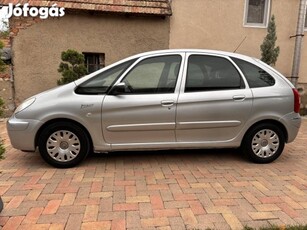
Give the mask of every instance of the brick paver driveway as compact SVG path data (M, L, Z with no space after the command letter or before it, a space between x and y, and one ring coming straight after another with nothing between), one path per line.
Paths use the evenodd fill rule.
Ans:
M38 153L23 153L10 147L5 128L4 122L0 122L0 134L5 140L7 150L6 159L0 162L0 193L5 203L5 208L0 215L0 225L5 229L149 229L204 229L208 228L217 229L240 229L244 226L258 227L271 224L283 225L307 224L307 119L303 119L301 130L298 137L294 143L287 145L283 154L276 162L265 165L252 164L241 158L237 150L193 150L177 151L113 153L108 155L94 154L78 167L70 169L55 169L44 163Z

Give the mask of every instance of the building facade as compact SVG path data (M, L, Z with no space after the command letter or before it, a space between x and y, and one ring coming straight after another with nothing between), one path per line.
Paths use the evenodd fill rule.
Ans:
M172 3L173 14L171 18L170 48L177 48L181 47L213 49L223 50L233 52L237 49L236 52L252 56L257 58L261 57L260 47L267 32L267 27L270 16L274 14L277 27L277 45L280 46L280 53L275 68L289 78L291 75L295 38L289 38L296 34L296 28L298 16L299 4L300 0L244 0L194 0L192 5L190 1L180 0L174 0ZM307 47L303 45L301 64L299 82L307 84Z
M27 1L35 5L44 6L55 2L67 8L67 13L63 18L40 20L36 18L12 18L10 22L14 69L15 98L17 103L34 94L55 86L60 75L57 71L60 60L61 52L68 49L74 49L85 54L87 67L91 71L136 53L158 49L177 48L189 48L214 49L240 53L259 58L261 57L260 47L267 32L267 27L270 17L274 14L277 27L277 44L280 48L280 53L275 68L287 77L291 77L295 39L290 37L295 35L298 17L300 0L181 0L113 1L103 0L98 4L93 1L78 0L77 3L69 5L67 1ZM299 85L302 95L303 108L307 103L307 75L307 46L303 44L299 77ZM307 32L307 21L305 25ZM15 1L5 1L6 3Z
M10 31L14 70L15 100L17 104L26 98L40 92L56 86L57 80L62 76L57 72L61 59L61 53L69 49L73 49L85 54L88 70L94 70L136 53L159 49L167 49L169 46L169 15L171 15L170 6L168 0L151 1L144 5L144 1L117 1L116 4L109 1L89 1L80 0L76 1L27 1L32 6L49 6L56 2L59 7L64 7L66 12L65 16L60 18L49 18L45 20L37 18L25 17L14 17L10 19ZM7 3L12 2L16 4L19 1L7 1Z

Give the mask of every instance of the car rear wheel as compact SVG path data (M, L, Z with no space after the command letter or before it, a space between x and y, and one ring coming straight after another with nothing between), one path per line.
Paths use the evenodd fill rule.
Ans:
M256 163L269 163L277 159L281 154L284 148L285 142L285 136L280 128L276 125L267 123L263 123L256 126L249 130L244 139L242 143L242 147L243 151L250 160Z
M45 128L40 135L38 144L40 153L43 159L48 163L53 166L60 168L67 168L72 167L78 164L87 156L90 151L90 142L86 132L82 128L75 124L70 122L58 122L50 125Z

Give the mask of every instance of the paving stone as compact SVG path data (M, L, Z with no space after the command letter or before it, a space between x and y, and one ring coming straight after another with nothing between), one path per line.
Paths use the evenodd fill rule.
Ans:
M124 218L120 219L116 219L111 222L111 230L125 230L126 228L126 222Z
M3 227L2 230L12 230L17 229L20 225L24 218L24 216L16 216L9 218L9 219Z
M0 215L0 229L106 229L159 229L163 230L176 229L240 229L246 225L256 228L273 225L283 226L290 225L306 224L307 208L307 160L305 156L307 147L307 119L303 119L299 134L294 142L286 145L284 152L279 159L270 164L254 164L239 158L235 150L195 150L117 153L106 155L96 154L90 157L77 167L68 169L56 169L46 164L37 153L23 153L11 147L5 128L5 122L0 122L0 134L7 148L6 159L0 161L0 194L4 202L4 209Z
M139 203L139 207L141 218L152 218L153 216L153 212L152 207L150 203Z
M167 226L169 225L169 221L168 218L164 217L159 217L155 218L151 218L141 219L141 224L143 228L158 227L163 226Z
M248 215L254 220L261 220L276 219L277 217L271 212L248 212Z
M232 213L223 213L223 216L226 221L231 228L232 229L243 229L243 227L241 223L237 217Z
M105 230L109 230L111 227L111 222L109 221L101 221L99 222L90 222L82 223L81 228L81 230L96 229Z
M61 200L52 200L50 201L49 201L42 214L55 214L57 211L61 203Z
M39 217L42 213L44 209L43 207L38 207L34 208L31 208L31 209L27 214L22 223L23 224L36 224L37 221Z
M80 229L82 224L82 222L83 214L70 214L69 218L68 219L67 223L65 227L65 230L71 230Z

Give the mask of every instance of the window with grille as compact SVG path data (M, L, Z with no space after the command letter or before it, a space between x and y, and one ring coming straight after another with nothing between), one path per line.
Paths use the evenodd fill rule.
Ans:
M269 13L270 0L246 0L244 25L246 26L265 27L266 27L268 23Z
M83 52L83 54L85 58L85 65L87 69L88 73L91 73L96 71L104 67L105 65L105 54L103 53L91 53Z

